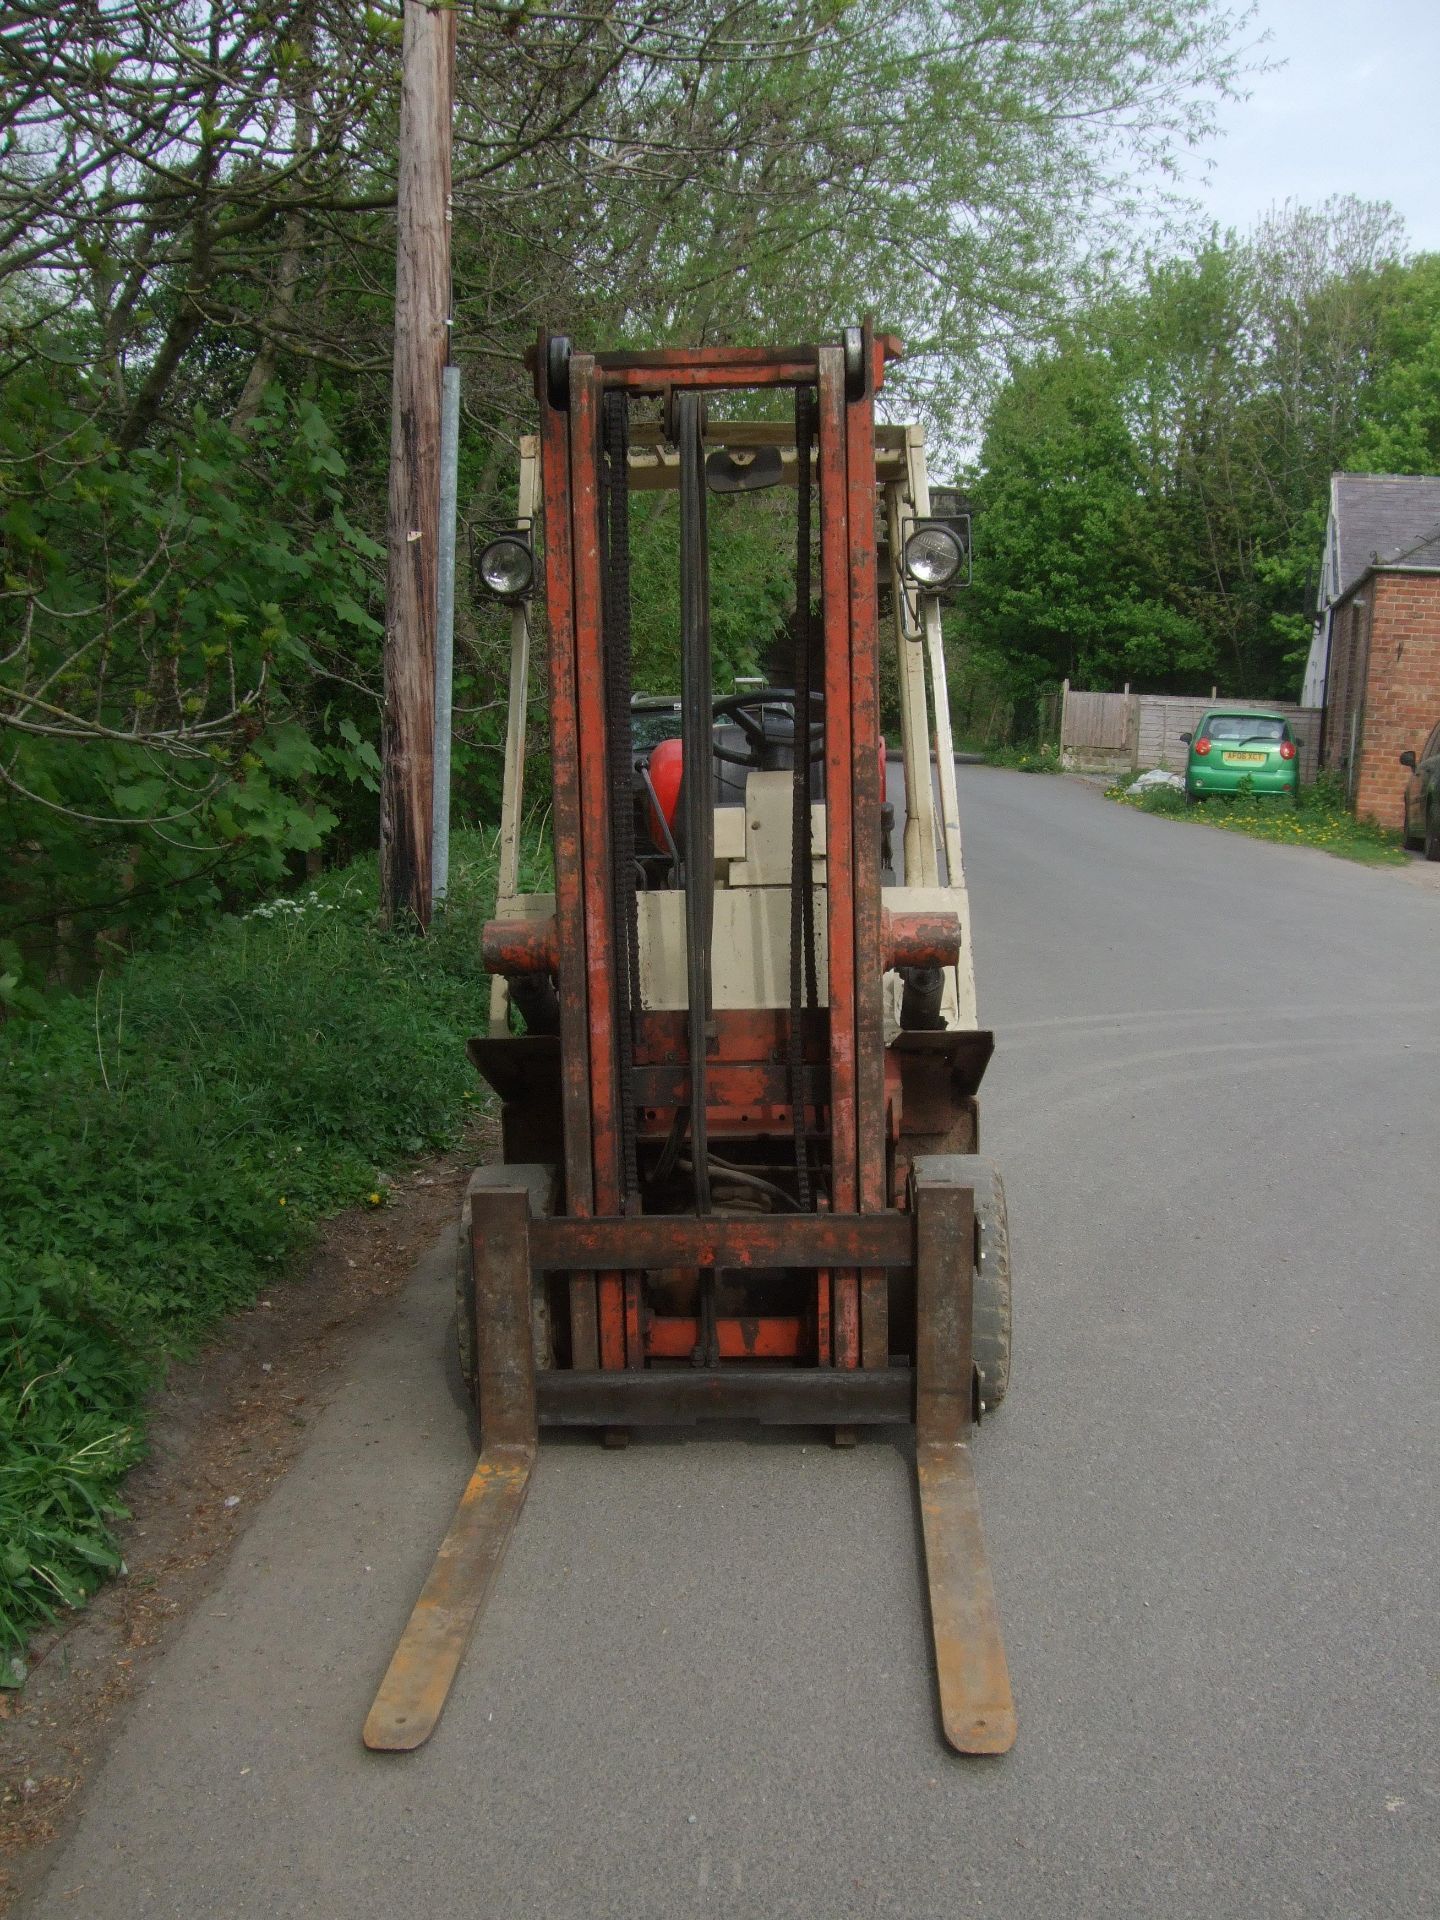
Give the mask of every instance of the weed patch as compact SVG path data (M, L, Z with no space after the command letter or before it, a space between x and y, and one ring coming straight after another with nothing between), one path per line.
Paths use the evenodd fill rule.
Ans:
M988 746L977 749L986 764L1031 773L1057 774L1062 771L1059 746L1042 745L1031 747L1014 747Z
M1162 786L1131 797L1123 784L1109 787L1106 797L1147 813L1188 819L1195 823L1287 845L1308 845L1353 860L1375 864L1401 864L1405 859L1399 835L1354 817L1345 804L1342 791L1334 781L1323 778L1312 787L1302 789L1298 804L1276 797L1238 794L1231 798L1216 796L1200 805L1190 806L1183 791Z
M382 1203L388 1169L457 1140L468 1109L484 1097L462 1046L489 1012L478 930L494 896L494 840L462 835L453 852L449 899L424 940L380 930L373 859L325 879L309 894L220 922L199 942L135 958L85 998L49 997L40 1018L11 1021L0 1034L0 1523L0 1677L15 1685L28 1633L82 1598L119 1565L112 1530L121 1478L142 1451L145 1395L168 1356L187 1351L221 1319L279 1278L328 1214L353 1203Z

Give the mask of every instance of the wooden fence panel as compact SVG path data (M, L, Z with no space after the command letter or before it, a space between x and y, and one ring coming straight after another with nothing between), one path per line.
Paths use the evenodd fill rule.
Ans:
M1067 687L1063 690L1060 728L1062 761L1075 769L1112 772L1160 767L1177 773L1184 770L1187 748L1180 735L1194 730L1207 709L1226 703L1216 698L1120 693L1078 692ZM1256 707L1288 717L1300 742L1301 782L1312 783L1317 772L1322 710L1282 701L1257 701Z
M1078 748L1121 752L1130 745L1131 699L1123 694L1071 691L1066 699L1064 744Z

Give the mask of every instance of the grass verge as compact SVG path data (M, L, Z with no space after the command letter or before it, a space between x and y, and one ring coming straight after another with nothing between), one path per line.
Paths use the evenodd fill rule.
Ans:
M1370 864L1403 864L1406 859L1399 836L1367 821L1357 820L1346 805L1338 784L1322 777L1314 786L1301 789L1298 805L1277 797L1238 794L1233 798L1214 797L1200 805L1190 807L1182 790L1162 786L1132 797L1126 790L1129 781L1107 788L1107 798L1147 813L1187 819L1198 824L1287 845L1309 845L1341 857Z
M1032 773L1059 774L1062 770L1059 748L1053 745L1019 747L988 745L968 746L961 743L956 751L977 753L985 764Z
M380 930L373 859L329 876L307 894L267 903L176 950L137 956L86 999L54 996L40 1019L11 1021L0 1033L0 1658L0 1684L19 1684L27 1636L120 1567L113 1529L121 1479L143 1450L145 1399L162 1366L283 1275L329 1214L352 1204L384 1205L387 1168L453 1143L482 1091L462 1047L488 1009L478 932L493 897L496 846L491 836L457 836L448 902L424 940Z

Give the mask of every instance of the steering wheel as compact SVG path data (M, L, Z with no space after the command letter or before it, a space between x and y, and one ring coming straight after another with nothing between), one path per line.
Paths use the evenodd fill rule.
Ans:
M712 702L712 722L731 720L743 734L748 751L739 751L712 743L713 756L723 762L753 770L763 769L767 753L785 743L766 733L763 716L767 711L782 712L788 719L794 715L795 691L784 688L764 688L723 697ZM813 763L823 758L823 694L813 689L810 694L812 743L810 759Z

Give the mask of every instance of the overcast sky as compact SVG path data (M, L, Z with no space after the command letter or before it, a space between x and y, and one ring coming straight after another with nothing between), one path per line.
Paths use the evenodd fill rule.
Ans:
M1276 71L1251 77L1249 100L1223 108L1208 184L1196 183L1197 195L1222 226L1245 231L1272 206L1291 198L1312 206L1339 192L1390 202L1405 220L1410 245L1417 251L1440 251L1440 0L1260 0L1253 33L1271 32L1261 56L1277 63Z

